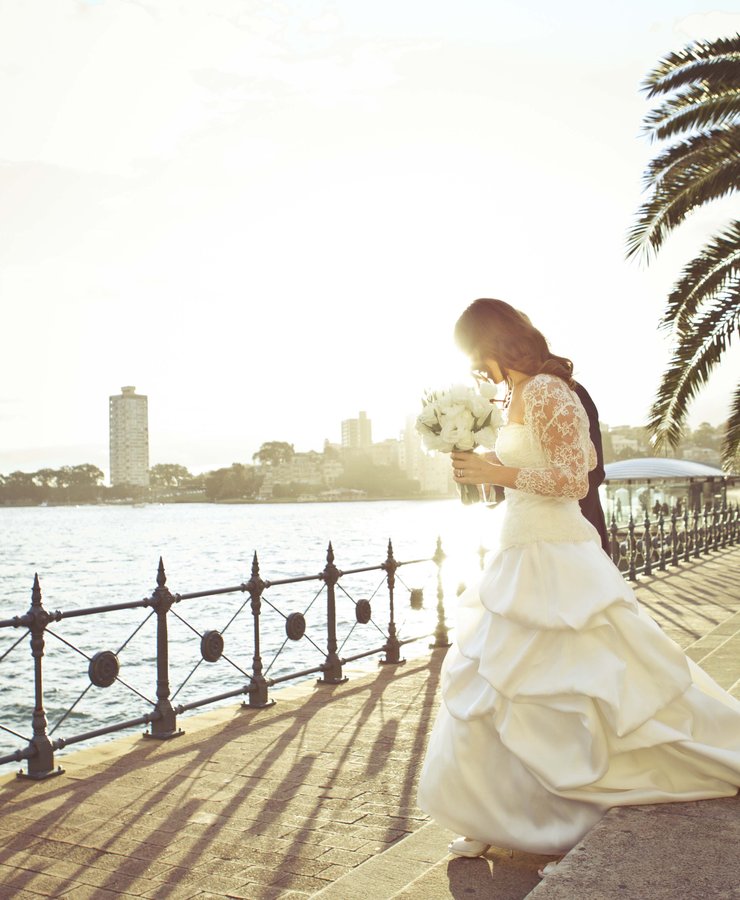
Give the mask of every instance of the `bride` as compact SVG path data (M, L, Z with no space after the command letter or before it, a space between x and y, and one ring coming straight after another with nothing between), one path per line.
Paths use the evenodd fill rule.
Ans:
M526 316L500 300L479 299L457 321L455 339L472 360L474 374L508 386L508 421L499 431L495 455L453 453L454 478L458 483L502 485L506 493L500 539L477 586L460 596L456 638L441 666L441 705L430 738L419 781L418 805L439 823L462 836L449 844L452 853L470 857L483 854L491 846L560 856L574 846L610 807L734 796L740 784L740 703L724 691L675 644L642 609L629 586L602 548L595 528L581 514L578 501L588 490L588 472L596 463L587 416L573 389L571 361L550 353L545 339Z

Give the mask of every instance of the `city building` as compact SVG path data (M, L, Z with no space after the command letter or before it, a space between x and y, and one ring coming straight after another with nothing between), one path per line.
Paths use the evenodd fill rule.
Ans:
M399 466L409 479L418 481L421 494L429 496L453 496L457 490L452 475L452 468L449 455L441 453L427 453L423 450L421 439L415 427L415 418L411 417L406 420L406 426L402 431L399 446Z
M374 444L369 448L371 461L374 466L389 466L393 467L399 465L400 451L401 442L394 439L389 439Z
M371 420L368 419L366 412L360 410L358 418L343 420L341 425L342 437L342 446L345 449L356 450L365 450L370 448L372 444Z
M148 404L147 396L136 395L134 386L123 386L121 395L112 395L109 399L110 473L111 486L122 485L149 486Z

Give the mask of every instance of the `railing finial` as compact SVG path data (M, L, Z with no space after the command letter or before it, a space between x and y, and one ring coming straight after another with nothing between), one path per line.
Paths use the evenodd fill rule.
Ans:
M334 563L335 558L332 543L333 542L329 541L327 552L327 563L332 564Z
M255 549L253 556L251 572L252 576L255 578L259 576L259 564L257 552Z
M42 598L38 573L35 573L34 578L32 589L32 607L37 607L41 606L41 600Z
M156 578L157 584L160 588L164 587L166 583L166 576L162 557L160 556L159 560L157 576Z

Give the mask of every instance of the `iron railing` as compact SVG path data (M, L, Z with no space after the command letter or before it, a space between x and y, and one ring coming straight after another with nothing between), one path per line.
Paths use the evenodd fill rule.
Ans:
M432 648L450 646L445 618L442 571L445 555L439 539L433 557L397 562L389 539L385 561L377 565L341 570L336 566L333 546L329 542L324 569L315 575L263 581L255 552L249 580L237 585L188 593L170 593L161 557L153 593L142 600L63 611L49 611L44 607L38 574L34 577L31 605L27 613L0 621L0 629L23 629L21 635L0 657L2 663L29 634L34 672L34 705L32 717L32 736L26 737L2 724L0 730L26 741L26 747L0 757L0 764L26 760L28 770L17 775L37 780L63 773L63 769L55 764L54 752L67 746L141 725L150 726L144 737L167 740L182 734L177 718L186 711L247 694L246 706L259 709L273 704L268 689L282 682L319 673L318 684L332 685L344 682L343 667L350 662L383 653L382 665L401 665L401 646L433 636ZM47 634L88 659L88 684L49 732L44 700L43 661ZM68 737L52 739L53 734L92 687L107 688L118 682L152 707L143 715ZM150 610L116 651L103 650L89 656L49 626L65 620L136 609ZM432 562L436 567L436 626L434 632L400 639L397 631L395 598L397 581L408 591L412 608L420 608L423 589L407 587L397 574L400 567ZM150 700L121 678L118 655L152 616L156 616L156 701ZM215 662L222 658L248 679L236 688L175 706L172 701L202 662ZM212 630L201 633L173 609L182 602L230 594L247 595L221 632ZM173 615L200 637L200 658L178 689L171 695L168 626ZM253 619L251 672L246 672L224 654L224 633L249 603ZM270 668L290 640L295 642L307 639L325 657L321 664L269 678ZM272 587L314 582L320 585L305 611L286 614L266 595ZM264 605L269 607L284 618L285 638L267 669L263 666L261 624ZM382 644L345 657L338 655L355 627L372 623L385 639ZM306 633L306 615L322 592L326 599L326 653ZM381 571L381 581L372 597L355 600L341 583L347 576ZM340 647L337 634L337 590L354 604L354 622ZM372 618L371 601L383 584L387 586L389 619L386 632Z
M688 505L674 506L665 515L662 511L652 518L647 511L641 523L635 520L631 514L626 527L619 528L613 515L609 528L612 560L630 580L637 580L638 574L650 575L655 571L665 571L669 565L674 566L703 558L711 552L740 543L740 505L729 504L724 500L691 509Z
M335 564L334 550L330 542L323 571L312 575L263 581L256 552L249 580L238 585L188 593L171 593L167 586L164 566L160 557L155 588L151 596L137 601L53 612L44 608L38 574L34 577L31 605L27 613L0 621L0 629L22 629L22 633L0 657L0 663L7 659L29 634L34 674L34 705L30 738L2 724L0 730L26 741L26 747L0 757L0 764L27 760L26 778L41 779L63 772L54 762L54 753L63 747L144 724L150 727L146 737L166 740L182 734L177 717L187 711L245 694L250 709L272 705L268 689L282 682L319 673L318 684L330 685L344 682L343 666L352 661L383 653L382 665L402 664L401 646L433 636L432 648L450 646L445 616L442 571L445 555L439 540L433 557L402 562L395 559L390 540L385 560L377 565L341 570ZM715 551L740 543L740 506L723 501L700 508L676 507L651 519L647 511L640 527L631 515L625 528L620 528L613 516L610 525L611 557L620 570L630 580L701 559ZM88 659L88 685L49 731L44 703L43 662L47 634ZM152 707L143 715L64 738L52 739L52 734L69 716L93 685L104 688L118 682ZM103 650L89 656L49 626L64 620L135 609L150 610L116 651ZM436 565L436 626L434 632L400 640L397 631L395 594L397 580L408 591L411 607L419 606L421 589L406 586L397 574L400 567L432 562ZM152 701L121 679L118 655L152 616L156 616L156 701ZM202 662L214 662L222 658L248 679L236 688L175 706L172 702ZM231 594L248 595L221 632L214 629L200 633L173 609L180 602ZM200 659L172 696L170 685L168 624L171 615L179 619L200 638ZM338 645L336 605L338 591L354 604L354 627L372 623L385 639L382 644L349 656L339 656L350 634ZM251 672L246 671L224 654L224 633L249 603L253 619ZM269 670L289 641L295 642L306 639L325 656L321 664L269 678ZM319 582L319 589L303 612L284 613L266 594L274 586ZM284 618L285 639L267 668L263 667L261 623L264 604ZM326 653L306 634L306 615L322 592L326 598ZM384 573L380 584L371 598L355 600L341 582L347 576L378 571ZM371 601L383 583L387 586L389 619L386 632L372 618ZM481 567L486 551L480 548Z
M652 519L647 511L639 524L631 514L626 525L619 526L613 514L608 528L610 540L610 554L613 562L628 579L636 581L641 574L650 576L655 571L665 571L668 567L703 559L712 552L740 543L740 503L730 504L724 501L706 505L703 509L696 507L690 511L687 505L671 507L666 515L662 510ZM489 549L482 545L479 549L480 569L484 568Z

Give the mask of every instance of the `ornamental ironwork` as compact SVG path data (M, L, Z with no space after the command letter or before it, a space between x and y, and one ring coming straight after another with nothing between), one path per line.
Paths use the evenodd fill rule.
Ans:
M287 637L293 641L298 641L304 636L306 629L306 622L302 613L298 612L293 612L287 616L285 624L285 629Z
M94 654L90 661L88 668L88 672L89 678L93 685L103 688L110 687L117 679L120 669L118 657L111 651L106 650Z
M355 611L356 621L360 624L367 624L371 618L371 605L369 600L365 599L361 599L356 602Z
M224 650L224 639L220 632L216 630L209 630L204 633L201 639L200 646L201 656L206 662L213 663L220 659Z

